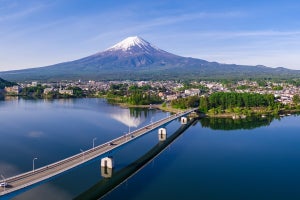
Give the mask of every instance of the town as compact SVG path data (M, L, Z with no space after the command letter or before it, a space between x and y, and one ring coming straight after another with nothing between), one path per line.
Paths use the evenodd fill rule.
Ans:
M267 81L253 81L245 80L225 83L210 81L188 82L176 81L127 81L92 81L94 80L84 81L79 80L77 81L65 81L49 83L45 83L34 81L30 83L19 83L13 86L4 88L4 92L6 96L17 96L28 95L28 91L33 93L38 91L40 97L49 98L53 97L54 94L63 95L60 97L84 97L82 96L97 97L102 95L100 94L106 94L110 91L120 89L113 86L124 86L125 90L133 86L135 86L139 88L147 86L147 90L146 92L159 97L162 101L169 102L181 98L185 98L191 96L208 96L216 92L227 92L248 93L269 94L273 94L277 102L287 105L295 103L299 103L300 86L292 83ZM75 90L80 91L80 93L76 93ZM47 96L51 94L53 96Z

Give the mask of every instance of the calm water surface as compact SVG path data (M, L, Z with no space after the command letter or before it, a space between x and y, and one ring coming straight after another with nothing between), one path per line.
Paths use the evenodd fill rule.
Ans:
M296 116L290 116L279 119L258 119L242 121L224 120L212 120L204 119L196 123L183 133L175 142L144 168L131 178L107 195L103 199L229 199L300 199L300 132L300 118ZM6 177L32 170L33 158L38 158L35 162L35 167L40 167L63 158L70 156L92 147L94 137L95 146L128 132L135 129L167 116L168 113L156 110L125 109L110 105L101 99L72 99L51 101L37 100L22 100L0 101L0 162L0 173ZM102 180L99 160L81 167L73 170L50 181L18 195L13 199L72 199ZM157 131L154 131L126 146L113 154L116 172L137 159L158 143ZM167 125L169 135L174 132L181 126L177 120Z

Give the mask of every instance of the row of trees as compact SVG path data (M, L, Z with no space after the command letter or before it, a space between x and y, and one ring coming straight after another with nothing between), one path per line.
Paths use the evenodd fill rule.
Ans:
M247 107L245 108L254 107L274 107L275 103L275 100L274 95L270 94L245 93L239 93L231 92L227 93L223 92L212 93L209 97L203 97L200 99L200 103L199 108L201 111L206 112L210 109L212 108L229 109L237 107Z
M192 107L198 107L199 105L199 100L201 99L197 96L191 96L186 98L182 98L176 99L171 101L171 105L173 108L180 109L186 109Z
M260 107L276 108L279 106L275 102L274 95L270 94L243 93L227 92L217 92L212 94L208 97L203 97L193 96L185 98L176 99L171 101L171 106L174 108L185 109L191 107L199 107L200 111L206 113L210 110L218 109L220 111L228 109L229 110L234 110L243 108Z
M151 91L156 89L153 88L149 85L138 86L136 85L132 85L128 87L127 92L128 94L126 98L126 103L128 103L134 105L145 105L161 103L162 101L160 97L155 94L157 93L152 93Z
M141 91L136 91L132 93L126 98L126 102L133 105L146 105L160 103L162 102L161 98L160 98L156 95L152 95L149 93L145 93Z
M117 102L121 102L130 104L135 105L145 105L161 103L162 101L160 97L157 94L157 91L163 91L163 88L153 88L149 85L140 86L136 85L132 85L130 86L127 84L113 84L110 86L110 90L105 93L104 93L108 99L109 98L116 100ZM156 92L152 92L154 89Z

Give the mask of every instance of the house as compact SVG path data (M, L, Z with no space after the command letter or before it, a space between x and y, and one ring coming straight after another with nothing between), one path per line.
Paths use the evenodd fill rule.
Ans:
M32 87L35 87L39 84L35 81L33 81L31 84Z
M14 95L18 95L21 91L21 87L18 85L14 85L16 86L9 87L5 87L5 89L4 89L7 94Z
M200 89L188 89L187 91L186 89L184 93L188 96L199 96L200 92Z
M45 94L49 94L49 93L54 91L54 88L50 87L52 88L45 88L43 93Z
M177 99L179 97L176 95L167 95L166 99L167 97L167 101L169 101Z
M62 94L73 95L73 90L69 90L63 89L60 88L59 90L59 94Z

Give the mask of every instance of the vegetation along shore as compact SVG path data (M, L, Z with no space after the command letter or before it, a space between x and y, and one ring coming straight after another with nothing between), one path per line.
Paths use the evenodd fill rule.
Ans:
M299 86L297 80L293 83L287 82L253 81L218 82L204 81L197 82L160 81L153 82L149 81L121 81L99 82L92 81L86 82L70 82L40 83L36 82L28 83L14 83L1 79L1 86L2 96L16 96L24 98L45 99L70 98L80 98L84 97L97 98L105 98L110 103L119 105L123 107L144 107L152 109L159 109L175 113L190 108L194 108L198 107L200 112L210 117L217 117L244 118L248 116L257 115L263 116L268 115L278 115L296 113L300 111ZM286 94L286 91L295 91L291 94Z

